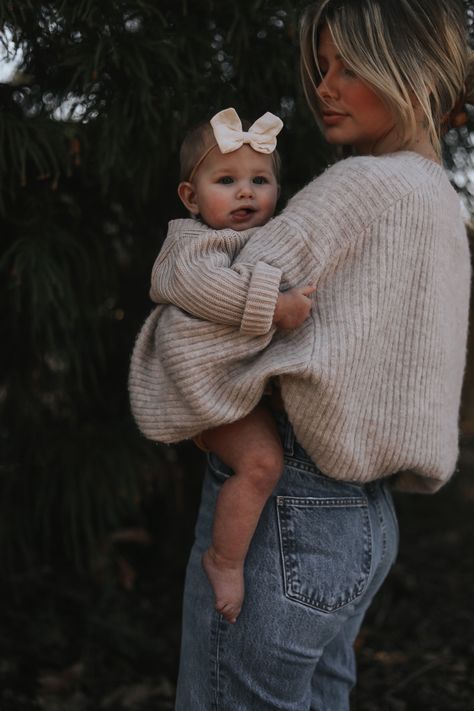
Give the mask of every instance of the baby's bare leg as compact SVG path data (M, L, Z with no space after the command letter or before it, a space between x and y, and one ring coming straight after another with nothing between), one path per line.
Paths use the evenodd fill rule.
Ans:
M235 622L240 611L244 595L244 584L243 569L245 557L264 505L278 481L283 468L283 451L275 423L269 411L260 404L254 411L239 421L207 431L202 435L207 447L234 470L234 474L223 485L218 497L214 520L212 544L203 556L203 564L215 594L216 608L229 622Z

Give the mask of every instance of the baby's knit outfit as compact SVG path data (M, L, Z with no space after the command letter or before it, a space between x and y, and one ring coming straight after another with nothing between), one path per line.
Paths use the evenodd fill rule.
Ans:
M394 474L398 489L433 492L453 474L458 454L458 417L466 348L469 297L470 257L459 201L441 166L407 150L383 156L349 158L334 165L296 194L282 213L262 227L244 232L211 229L192 220L174 220L152 273L151 298L161 304L149 315L135 343L129 381L132 410L141 431L152 440L171 443L192 437L202 431L243 417L257 405L268 380L278 375L285 408L297 438L319 469L330 477L363 483ZM318 286L311 314L297 330L277 331L271 324L279 291L313 283Z

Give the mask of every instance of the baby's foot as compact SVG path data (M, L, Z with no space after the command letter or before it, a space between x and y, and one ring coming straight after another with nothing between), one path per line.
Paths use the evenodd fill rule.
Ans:
M202 564L210 582L215 596L215 608L229 623L235 623L241 610L244 596L244 585L243 564L230 564L221 560L212 549L208 549L202 556Z

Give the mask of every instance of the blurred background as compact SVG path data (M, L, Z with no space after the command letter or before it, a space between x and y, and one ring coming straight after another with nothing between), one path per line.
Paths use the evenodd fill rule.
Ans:
M181 596L185 564L191 543L204 465L202 456L192 444L164 448L141 437L129 413L127 386L128 364L135 336L152 306L148 299L149 273L170 219L184 215L176 195L179 144L187 128L229 105L253 121L267 110L279 114L286 124L278 143L283 160L282 203L334 159L322 142L302 97L298 75L297 21L306 0L241 0L236 4L205 0L0 0L0 558L3 584L0 589L0 711L30 710L65 711L172 709L179 650ZM352 704L360 711L474 710L473 562L474 365L469 358L463 399L461 465L452 482L436 497L397 497L402 532L400 557L357 642L361 681ZM445 136L444 161L462 202L469 233L474 206L474 110L469 107ZM472 36L474 3L466 2L466 21Z

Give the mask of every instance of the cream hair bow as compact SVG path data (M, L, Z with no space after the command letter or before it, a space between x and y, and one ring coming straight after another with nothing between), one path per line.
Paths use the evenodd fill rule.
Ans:
M276 137L283 127L283 123L280 118L269 112L257 119L247 131L243 131L241 121L234 108L228 108L216 114L210 121L219 150L224 154L237 150L244 144L249 144L255 151L266 154L270 154L275 150L277 142Z

